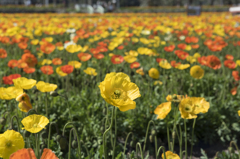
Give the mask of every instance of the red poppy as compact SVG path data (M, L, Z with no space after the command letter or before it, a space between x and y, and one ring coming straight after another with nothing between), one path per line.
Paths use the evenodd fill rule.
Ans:
M118 50L121 50L125 47L122 45L118 47Z
M205 56L200 57L198 58L198 62L202 65L207 65L207 57Z
M27 67L23 69L24 72L28 74L34 73L35 72L35 68L31 67Z
M159 63L163 60L167 60L163 58L158 58L156 59L157 63Z
M22 59L18 60L18 66L16 67L20 68L24 68L28 67L28 64L22 60L20 60Z
M210 39L208 39L204 41L204 45L209 46L213 44L213 41Z
M5 76L3 78L3 82L4 84L9 85L13 84L13 81L11 80L16 79L22 76L19 74L11 74L13 75Z
M217 56L213 55L209 55L207 58L207 66L213 69L220 69L221 67L221 62Z
M217 51L221 51L223 47L220 45L214 44L209 46L208 45L209 50L213 51L213 52Z
M101 59L104 58L104 55L102 54L96 54L93 56L97 59Z
M199 45L197 44L195 44L190 46L194 49L200 48L199 47Z
M48 65L46 66L42 66L40 69L43 73L49 75L53 74L54 70L53 72L53 67Z
M180 62L176 63L176 61L171 61L171 66L175 68L176 67L182 63Z
M234 77L235 81L239 81L240 79L239 72L237 71L232 71L232 76Z
M18 60L15 60L13 59L8 62L8 67L13 68L18 66Z
M111 58L111 62L114 64L119 64L123 62L124 60L124 58L120 55L113 55Z
M27 43L23 42L22 42L18 44L18 47L21 49L26 49L28 45Z
M224 57L228 60L233 60L235 58L231 55L228 54Z
M26 54L23 54L21 58L23 62L26 62L27 63L29 67L33 67L38 63L37 59L33 54L29 53L24 53Z
M100 46L107 47L107 44L103 42L98 42L99 47Z
M87 61L93 56L91 54L85 53L80 53L77 55L81 62L82 61L84 62Z
M230 60L225 60L224 63L224 65L230 69L232 69L236 68L236 63L234 61Z
M0 58L6 58L7 57L7 53L6 50L5 50L1 48L0 51Z
M24 55L26 53L30 53L31 55L31 51L27 49L25 50L24 51Z
M140 63L138 62L134 62L130 64L130 67L131 69L140 67Z
M181 59L184 60L190 55L186 52L181 52L176 55Z
M40 48L43 53L48 54L52 53L55 49L55 45L54 45L50 43L47 42L43 44L43 46L42 44Z
M166 46L165 45L164 50L168 52L172 52L175 48L175 45L169 45L171 46Z
M59 58L54 58L53 60L52 58L52 63L55 65L61 65L62 64L62 60Z
M185 49L187 45L183 43L181 43L177 45L178 48L184 50Z
M57 46L63 46L62 42L58 42L54 45Z
M236 95L237 93L237 87L233 87L235 88L232 88L230 92L231 92L232 95Z
M198 43L199 39L196 37L186 37L185 40L186 43Z
M70 65L65 65L61 67L61 70L65 73L69 74L73 72L74 68L74 66Z

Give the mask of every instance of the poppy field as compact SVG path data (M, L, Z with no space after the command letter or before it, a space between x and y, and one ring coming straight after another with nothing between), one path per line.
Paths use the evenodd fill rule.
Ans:
M0 141L0 158L7 159L20 159L25 155L29 158L46 159L65 158L70 159L127 158L131 159L140 158L169 158L180 159L195 156L194 145L202 144L209 145L230 145L228 153L216 153L215 157L220 158L234 157L239 158L237 142L240 135L239 76L240 58L240 18L226 13L204 13L200 16L189 17L181 13L116 13L100 15L74 14L52 14L1 14L0 19Z

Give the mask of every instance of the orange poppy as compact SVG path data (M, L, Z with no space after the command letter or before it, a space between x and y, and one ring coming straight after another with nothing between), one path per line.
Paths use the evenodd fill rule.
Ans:
M175 48L175 45L169 45L171 46L166 46L165 45L164 50L168 52L172 52Z
M34 73L35 72L35 68L31 67L27 67L23 69L24 72L28 74Z
M138 62L134 62L130 64L130 67L131 69L140 67L140 63Z
M8 37L2 37L0 41L4 44L6 44L10 42L10 38Z
M29 148L27 149L26 148L18 150L12 154L11 155L9 159L37 159L35 154L33 150L34 149ZM42 159L58 159L58 158L52 151L52 150L45 148L44 148L41 158Z
M221 67L221 62L217 56L213 55L209 55L207 58L207 66L215 70L216 69L220 69Z
M1 48L0 51L0 58L6 58L7 57L7 53L6 50L5 50Z
M77 55L81 62L82 60L84 62L89 60L90 58L91 60L92 55L87 53L80 53Z
M120 55L113 55L111 58L111 62L114 64L121 64L124 60L124 58Z
M209 49L214 52L217 51L221 51L222 50L222 46L220 45L214 44L207 47L209 48Z
M28 64L22 60L20 60L22 59L18 60L18 66L16 67L20 68L24 68L28 67Z
M69 74L73 72L74 68L74 66L70 65L65 65L61 67L62 72Z
M213 44L213 41L210 39L208 39L204 41L204 45L209 46Z
M176 63L176 61L171 61L171 66L175 68L176 67L182 63L180 62Z
M181 43L177 45L178 48L184 50L185 49L187 45L183 43Z
M21 58L23 62L26 62L27 63L29 67L33 67L38 63L37 59L33 54L29 53L24 53L26 54L23 54Z
M54 45L51 43L46 42L45 44L44 42L43 46L42 44L40 48L43 53L48 54L52 53L55 49L55 45Z
M92 54L98 54L99 52L99 50L94 48L91 48L90 51Z
M190 46L194 49L200 48L199 47L199 45L197 44L195 44Z
M156 62L159 63L163 60L167 60L163 58L158 58L157 57Z
M8 62L8 67L13 68L18 66L18 60L15 60L13 59Z
M205 56L200 57L198 58L198 62L202 65L207 65L207 57Z
M235 69L236 67L236 63L234 61L230 60L225 60L224 63L224 65L230 69Z
M236 95L237 93L237 87L233 87L235 88L232 88L230 92L231 92L232 95Z
M22 42L18 44L18 47L21 49L26 49L28 45L27 43Z
M102 54L96 54L93 56L97 59L101 59L104 58L104 55Z
M225 54L225 58L228 60L233 60L235 58L231 55L227 54L226 56Z
M122 50L124 47L122 44L120 47L119 45L117 49L119 50Z
M55 65L61 65L62 64L62 60L59 58L54 58L53 60L52 58L52 63Z
M31 51L27 49L25 50L24 51L24 55L26 53L30 53L31 55Z
M198 43L199 39L196 37L186 37L185 40L186 43Z
M232 71L232 76L234 77L235 81L239 81L240 79L239 72L237 71Z
M57 46L63 46L62 42L58 42L54 45Z
M181 52L176 55L181 59L184 60L190 55L186 52Z
M43 73L49 75L53 74L54 70L53 72L53 67L48 65L46 66L42 66L40 69Z

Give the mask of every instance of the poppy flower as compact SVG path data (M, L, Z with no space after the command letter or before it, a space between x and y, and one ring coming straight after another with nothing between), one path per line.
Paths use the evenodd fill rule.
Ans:
M118 50L121 50L125 47L122 45L118 47Z
M131 69L140 67L140 63L138 62L134 62L130 64L130 67Z
M166 52L171 52L175 49L175 45L171 45L169 46L165 46L164 49Z
M7 53L6 50L5 50L1 48L0 51L0 58L6 58L7 57Z
M30 89L36 85L36 80L32 79L28 79L24 77L20 77L16 79L13 79L14 86L22 89Z
M121 64L124 60L124 58L120 55L113 55L111 58L111 62L114 64Z
M167 60L162 58L157 58L156 61L158 63L162 61L163 60Z
M62 64L62 60L59 58L56 58L52 59L53 66L54 65L61 65Z
M178 48L184 50L185 49L187 45L183 43L181 43L177 45Z
M53 74L54 71L52 66L46 65L47 66L42 66L40 69L44 74L49 75Z
M155 68L151 68L148 72L149 76L154 79L158 79L159 77L159 71Z
M25 144L24 140L21 134L20 133L13 130L8 130L1 134L0 135L0 157L4 159L9 159L10 155L15 152L19 150L24 148Z
M23 69L24 72L28 74L30 74L34 73L36 69L32 67L27 67Z
M208 46L209 50L214 51L212 52L221 51L223 47L220 45L213 44L213 45Z
M175 67L176 68L182 70L186 69L190 67L190 64L180 64Z
M22 60L20 60L22 59L18 60L18 66L16 67L20 68L24 68L28 67L28 64Z
M232 88L230 92L231 92L232 95L236 95L237 93L237 87L233 87L235 88Z
M197 79L201 79L204 75L204 71L200 66L196 65L192 67L191 67L190 71L190 75L194 78Z
M21 49L26 49L28 45L27 43L23 42L22 42L18 44L18 47Z
M221 62L217 56L213 55L209 55L207 58L207 66L213 69L220 69L221 67Z
M240 79L239 72L237 71L232 71L232 76L234 77L235 81L239 81Z
M187 52L180 52L182 53L178 53L177 55L179 59L185 60L189 55Z
M19 74L11 74L13 75L5 76L3 78L3 83L7 85L9 85L13 84L13 79L16 79L22 76Z
M96 69L89 67L83 71L85 72L85 73L89 75L96 76L97 74Z
M83 64L77 61L70 61L69 60L68 65L71 65L75 68L80 68L82 65Z
M190 119L197 118L197 116L194 112L195 106L192 102L191 98L186 98L182 99L179 105L179 110L181 114L181 117L185 119Z
M230 60L225 60L224 62L224 66L228 67L230 69L235 69L237 65L236 64L234 61Z
M24 118L21 122L24 126L24 128L21 128L32 133L37 133L41 131L41 130L45 128L45 127L49 122L48 118L45 117L45 116L33 114L34 115L30 115Z
M29 67L33 67L38 63L37 59L33 54L29 53L24 53L26 54L23 54L21 58L23 62L26 62L27 63Z
M176 61L171 61L171 66L175 68L177 66L182 63L179 62L177 64Z
M42 92L51 92L55 90L56 88L57 90L57 85L55 84L46 83L42 81L39 81L36 85L37 89Z
M202 65L207 65L207 56L203 56L198 58L198 62Z
M159 62L159 66L165 69L171 69L171 64L167 62L169 61L165 60L161 60L163 61Z
M31 104L29 96L25 93L24 93L20 95L16 98L16 102L17 100L19 102L18 106L21 111L24 112L28 112L31 108L32 110L32 104Z
M21 149L12 154L9 159L36 159L35 153L34 153L33 149L29 148L28 149L24 148L25 149ZM56 157L56 156L52 151L52 150L45 148L44 147L43 152L41 158L42 159L58 159L58 157Z
M69 74L73 72L74 68L74 66L70 65L63 65L65 66L61 66L62 73L63 72L67 74Z
M82 60L84 62L89 60L90 58L91 60L92 55L87 53L80 53L77 55L81 62Z
M170 151L167 151L165 154L166 155L166 159L180 159L180 157L176 154ZM163 152L162 157L164 159L164 153Z
M136 73L143 76L144 74L144 72L142 68L138 69L137 68Z
M121 72L119 73L112 72L112 73L107 74L103 82L100 83L99 87L101 92L101 96L103 97L106 102L114 106L119 108L123 112L131 109L135 109L136 107L136 103L134 100L139 97L141 96L140 93L138 86L134 83L131 82L129 76Z
M168 114L171 110L171 102L166 102L164 103L163 103L157 106L158 107L154 110L154 114L158 115L157 118L158 119L164 119Z
M13 59L8 62L8 67L13 68L18 66L18 60L15 60Z
M69 75L65 73L61 70L61 66L59 67L57 67L56 70L57 74L63 77Z
M233 60L235 58L231 55L227 54L226 56L225 54L225 58L228 60Z
M125 56L124 55L124 60L128 63L132 63L136 61L138 59L134 56L129 55Z
M94 54L96 55L92 55L97 59L101 59L105 57L104 56L103 54Z
M54 45L50 43L47 42L45 43L42 45L41 45L40 49L43 53L48 54L52 53L55 49L55 45Z
M197 44L193 45L191 45L191 48L195 49L199 48L199 45Z

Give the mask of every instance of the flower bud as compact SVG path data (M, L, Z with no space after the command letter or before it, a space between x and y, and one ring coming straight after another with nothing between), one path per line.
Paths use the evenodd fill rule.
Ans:
M59 133L56 137L56 141L58 141L59 143L61 136Z
M172 138L175 139L175 134L176 134L174 130L172 133Z
M152 143L153 141L153 136L151 134L149 137L150 142Z
M228 151L231 153L234 153L234 148L232 147L228 147Z
M25 130L24 131L24 135L26 138L30 137L31 133Z
M106 112L106 108L103 109L103 113L105 116Z
M134 142L132 141L131 140L130 145L132 148L134 145L133 146Z
M65 137L63 136L62 135L59 141L59 144L61 148L61 151L67 151L68 149L68 143Z
M154 138L156 134L156 130L154 129L152 129L151 134Z
M50 94L50 96L56 97L59 96L58 92L56 91L51 91Z
M72 144L72 148L76 149L78 147L78 143L76 139L74 141L73 139L71 146Z

